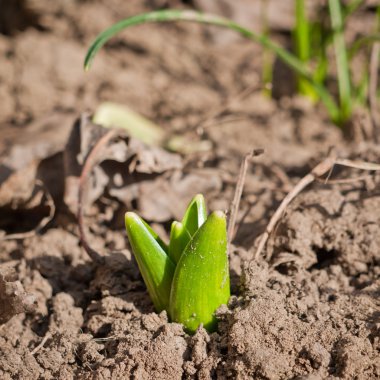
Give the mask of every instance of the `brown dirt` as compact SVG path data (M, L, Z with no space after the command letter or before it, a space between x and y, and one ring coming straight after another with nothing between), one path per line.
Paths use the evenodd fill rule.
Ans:
M264 256L253 260L258 237L288 190L335 146L341 156L380 163L380 147L363 141L351 146L328 120L323 110L299 98L281 98L277 103L264 95L260 86L261 50L248 42L196 25L147 25L119 36L96 58L93 70L84 76L81 65L86 47L97 32L124 16L170 3L179 6L177 1L109 1L82 1L48 2L19 0L7 14L18 22L0 22L0 97L0 126L3 138L0 142L0 323L0 379L337 379L380 379L380 210L379 175L370 175L364 180L342 184L314 183L295 199L270 238ZM185 334L180 324L170 323L165 312L156 315L126 241L122 217L127 209L137 210L165 236L171 219L179 217L192 194L203 191L211 209L229 210L242 155L254 148L264 148L266 152L249 167L238 217L237 233L230 254L232 297L228 307L219 308L219 331L210 335L201 327L193 337ZM95 265L80 246L76 218L78 178L83 158L104 130L83 120L73 123L86 108L92 110L105 100L126 104L164 127L170 133L181 133L193 142L211 140L212 150L185 156L146 146L121 133L101 155L85 199L86 224L90 226L91 245L106 256L103 266ZM332 177L351 178L364 174L357 169L336 169ZM247 1L240 1L240 12L220 6L217 11L254 18L244 11ZM243 98L236 96L250 86L253 90ZM197 6L206 10L208 1L196 1Z

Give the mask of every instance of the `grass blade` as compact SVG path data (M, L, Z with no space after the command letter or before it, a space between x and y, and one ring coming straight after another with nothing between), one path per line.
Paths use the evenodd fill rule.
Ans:
M215 331L217 322L214 314L218 307L227 303L230 296L230 289L228 265L227 247L226 219L223 212L218 211L211 214L206 221L200 228L187 246L178 263L174 275L170 300L170 314L173 321L183 323L188 332L193 333L201 323L209 331Z
M152 229L137 215L131 212L127 212L125 216L125 223L128 236L130 243L141 273L155 307L158 312L169 309L169 303L171 286L175 268L174 264L166 253L162 248L157 238L157 234L151 233Z
M123 29L139 24L155 22L186 21L214 25L234 30L246 38L258 43L275 53L279 58L299 75L305 78L312 86L324 104L330 116L334 121L339 119L339 110L334 100L324 86L315 81L312 74L307 66L295 56L266 36L258 34L228 19L214 15L185 10L172 10L161 10L142 14L131 17L121 21L108 28L97 37L89 49L86 56L84 65L86 70L89 69L96 54L103 45L111 38Z
M264 49L263 53L262 64L262 78L264 86L264 93L271 97L272 93L273 69L273 52L268 49ZM268 37L270 32L268 14L269 11L268 6L268 0L260 0L260 16L262 24L262 35Z
M380 41L380 33L376 33L374 34L362 37L356 40L352 45L348 51L349 57L350 58L352 58L358 51L360 49L364 46Z
M353 0L344 8L342 12L343 16L343 19L345 19L351 15L362 5L363 1L364 0Z
M340 0L329 0L329 9L333 32L333 38L336 61L338 79L338 83L340 106L340 114L338 122L343 123L351 117L352 112L351 91L351 87L349 67L347 56L346 43L345 45L343 22Z
M300 61L304 62L308 62L310 55L310 48L311 44L310 37L310 29L305 7L305 0L295 0L295 7L296 23L293 36L295 43L295 50L298 57ZM315 98L315 94L308 81L301 77L298 80L298 89L300 93L310 97L311 98Z

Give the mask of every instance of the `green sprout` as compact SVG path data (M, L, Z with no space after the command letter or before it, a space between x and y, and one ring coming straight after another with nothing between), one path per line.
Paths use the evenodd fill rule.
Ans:
M204 197L199 193L191 201L181 222L176 221L172 223L169 246L167 246L143 219L133 212L127 212L125 216L126 229L132 249L145 284L157 312L166 310L171 320L183 324L189 333L194 333L201 324L210 332L215 331L217 326L215 311L223 304L227 304L230 294L230 285L228 264L227 247L226 216L222 211L216 211L207 216L207 212Z
M352 0L346 8L340 0L328 0L328 8L331 24L331 30L326 37L322 22L313 27L307 18L305 7L305 0L296 0L296 27L294 33L296 52L292 53L271 39L267 30L264 34L259 34L242 26L234 21L215 15L186 10L167 9L150 12L133 16L116 23L98 35L88 50L84 64L86 71L90 68L95 55L106 42L118 33L127 28L145 23L182 21L193 22L212 25L230 29L240 34L244 37L262 46L269 52L273 53L296 73L300 92L309 96L315 100L320 100L324 105L332 121L338 125L343 126L351 119L355 104L359 103L367 82L364 80L356 89L353 85L351 77L352 71L349 64L349 60L360 47L380 40L379 33L364 37L354 43L352 49L347 48L344 38L345 19L359 7L363 0ZM331 42L333 47L336 65L338 88L338 100L327 85L329 61L327 57L327 49ZM316 51L312 51L312 43L316 36L318 41ZM269 80L268 67L265 67L265 80ZM316 62L312 62L316 54Z

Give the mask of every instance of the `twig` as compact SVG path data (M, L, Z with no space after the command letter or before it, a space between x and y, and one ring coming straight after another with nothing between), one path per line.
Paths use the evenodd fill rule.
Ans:
M230 213L230 217L227 234L228 238L228 242L231 243L233 238L235 234L235 228L237 215L242 194L246 176L249 161L254 157L258 156L264 153L264 149L257 149L247 154L246 154L241 164L238 178L236 186L233 200L231 204Z
M49 333L47 333L42 340L39 345L34 348L33 351L30 352L30 355L34 355L43 347L46 342L51 336L51 334Z
M377 98L378 73L379 62L380 48L380 42L375 42L372 48L370 60L369 77L369 87L368 92L369 108L371 120L373 131L373 138L377 143L379 140L379 128L380 128L378 119Z
M93 341L98 342L102 342L115 341L124 337L126 336L124 335L113 335L111 336L110 336L102 338L92 338Z
M204 129L212 125L214 120L219 116L225 112L235 104L235 102L242 100L253 92L259 89L261 85L256 84L256 83L249 86L239 93L235 95L230 97L221 104L209 112L204 119L200 121L196 128L200 128Z
M54 201L50 193L45 186L42 181L37 179L35 181L35 185L43 189L46 198L46 202L50 209L49 214L41 220L37 226L32 230L25 232L16 233L7 235L0 237L0 241L7 240L18 240L23 239L30 238L34 236L41 230L49 224L54 217L56 209Z
M84 224L84 212L83 197L87 189L88 178L92 170L96 163L99 152L115 137L118 135L119 131L115 129L112 129L99 139L91 150L86 159L82 169L81 175L79 180L78 199L78 212L77 216L79 229L80 241L83 247L89 256L93 261L99 265L101 265L104 263L105 257L92 248L88 242L87 235L87 230Z
M279 165L273 163L267 166L267 167L282 183L283 192L284 191L290 191L291 187L292 189L292 184L289 178L286 173Z
M372 177L372 175L362 175L364 176L360 176L353 178L346 178L331 180L332 179L327 179L315 178L315 181L320 183L327 184L335 185L336 184L346 184L353 183L361 181L366 180Z
M362 161L345 159L336 159L335 164L358 169L370 171L379 171L380 169L380 164L371 163Z
M335 155L332 154L320 163L308 174L299 181L296 185L286 196L283 200L280 205L271 218L267 226L265 231L261 237L254 258L256 261L262 252L269 237L285 210L292 200L304 189L315 180L325 174L332 171L334 165L340 165L364 170L375 171L380 171L380 165L378 164L361 161L356 161L345 159L337 159ZM268 256L266 260L270 260L270 256Z
M261 254L270 235L280 218L283 213L292 200L305 188L314 181L315 178L321 176L330 170L334 166L335 160L335 156L330 156L320 163L308 174L299 181L296 185L286 196L283 200L278 208L271 218L269 222L263 235L261 236L255 256L256 261Z

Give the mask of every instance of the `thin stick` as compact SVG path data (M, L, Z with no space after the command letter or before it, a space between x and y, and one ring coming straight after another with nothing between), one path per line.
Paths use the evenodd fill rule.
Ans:
M335 164L358 169L370 171L379 171L380 169L380 164L371 163L362 161L345 159L336 159Z
M269 222L263 235L261 236L257 250L254 258L256 261L261 254L270 235L285 210L292 200L305 188L314 181L315 178L323 175L330 170L334 166L335 160L335 156L330 156L320 163L308 174L299 181L296 185L286 196L283 200L280 205L271 218ZM267 258L269 261L270 257Z
M115 137L118 135L119 131L115 129L112 129L99 139L94 146L88 155L83 166L81 174L79 181L78 198L78 214L77 214L80 238L80 241L83 247L91 259L96 263L100 265L104 264L105 257L92 248L89 243L87 237L87 230L84 224L84 213L83 196L87 189L88 178L92 170L96 163L99 152Z
M360 176L353 178L345 178L332 180L330 179L325 179L315 178L315 181L320 183L333 185L338 184L348 184L366 180L373 177L371 176L373 175L362 175L364 176Z
M373 139L377 142L380 140L378 135L380 126L379 125L378 117L377 100L378 71L379 64L380 46L380 42L375 42L372 48L370 60L369 77L369 87L368 92L369 108L371 120L373 131Z
M254 258L256 261L262 252L269 237L285 210L292 200L304 189L315 180L326 173L331 172L335 164L359 169L373 171L380 171L380 165L378 164L361 161L356 161L345 159L337 159L335 155L332 154L314 168L311 172L301 179L291 191L285 197L276 211L271 218L267 226L265 231L261 237ZM269 254L266 260L270 260Z
M271 164L266 167L282 182L282 187L285 192L290 191L291 187L292 189L292 184L287 174L286 173L279 165L271 163Z
M226 99L222 104L218 106L209 112L206 116L196 127L199 128L205 129L213 125L216 118L217 118L225 112L234 105L237 101L241 101L255 91L259 90L260 86L256 83L249 86L239 93Z
M230 217L227 234L229 243L231 243L235 235L235 228L237 215L242 194L249 162L252 158L260 155L264 153L264 149L257 149L247 154L246 154L241 164L238 178L236 186L233 200L231 204L230 213Z
M46 342L51 336L50 332L49 334L48 332L44 337L39 345L35 347L33 351L29 353L31 354L29 355L34 355L43 347Z

